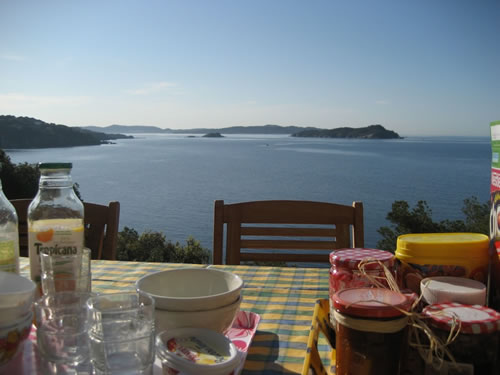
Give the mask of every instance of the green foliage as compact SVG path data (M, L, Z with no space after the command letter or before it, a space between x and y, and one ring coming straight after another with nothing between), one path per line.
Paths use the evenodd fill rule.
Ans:
M123 231L119 232L118 236L117 253L117 259L127 261L156 262L189 263L205 264L210 262L210 251L201 247L200 242L191 237L186 241L186 245L182 246L179 242L174 243L167 241L165 235L159 232L147 231L139 235L137 231L128 227L124 227Z
M471 197L464 200L464 204L462 211L465 216L465 220L444 220L437 222L432 221L432 211L429 207L426 201L418 201L415 207L411 210L407 201L397 201L393 202L391 211L387 214L386 219L392 223L392 227L383 226L376 231L383 237L377 244L377 248L391 251L395 251L397 242L397 236L410 233L432 233L455 232L468 232L481 233L489 235L489 203L480 203L476 197Z
M38 184L40 173L37 166L26 163L20 164L14 164L4 150L0 150L0 178L2 182L3 191L8 199L33 198L36 194L38 190Z

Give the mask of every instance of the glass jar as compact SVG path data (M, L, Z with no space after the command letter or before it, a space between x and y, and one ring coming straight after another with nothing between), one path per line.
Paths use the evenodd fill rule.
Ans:
M412 303L402 294L388 289L374 288L354 288L342 290L333 296L333 303L336 325L336 375L359 375L363 374L378 375L399 375L401 364L401 358L405 357L408 345L407 340L407 330L408 318L401 310L408 311Z
M489 245L489 239L487 235L476 233L425 233L423 234L408 234L399 236L397 240L397 248L395 253L396 261L396 270L399 287L403 289L408 289L418 294L420 293L420 281L426 277L447 276L469 278L485 283L487 278L489 257L488 251Z
M349 288L372 287L374 286L369 279L360 273L358 267L359 263L363 260L369 259L378 260L394 274L394 257L392 253L383 250L363 248L356 248L352 249L340 249L330 253L330 261L331 265L329 279L330 315L332 325L334 325L334 317L331 300L334 294L344 289ZM383 277L385 274L382 266L377 263L371 263L366 265L365 270L368 275L376 277L378 276Z
M18 223L18 219L16 211L14 207L7 198L3 192L1 181L0 182L0 271L11 272L19 274L19 244Z
M461 323L459 334L456 339L447 346L453 355L456 362L470 364L474 367L474 375L496 375L500 373L500 369L498 356L499 352L500 313L488 307L477 305L467 305L456 303L447 303L443 304L436 304L427 306L423 311L424 315L428 316L435 333L445 343L450 333L454 315Z
M39 167L41 174L38 192L28 208L28 236L31 278L40 288L40 276L41 270L39 252L45 252L52 256L77 254L82 252L84 247L84 208L83 204L74 192L71 174L72 163L41 163Z

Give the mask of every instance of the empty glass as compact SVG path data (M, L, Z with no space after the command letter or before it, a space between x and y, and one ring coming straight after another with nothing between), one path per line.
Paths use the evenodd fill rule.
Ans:
M42 282L42 290L44 294L50 294L63 291L91 292L91 250L85 247L82 252L74 255L49 255L44 253L40 253L40 258L42 274L41 278Z
M155 351L154 316L154 301L148 294L141 292L106 294L94 297L88 300L87 305L89 316L90 329L89 331L91 359L95 374L152 374Z
M93 294L87 292L83 293L75 292L62 292L54 294L42 296L35 304L35 311L37 330L37 342L39 351L43 359L53 363L74 366L89 364L88 315L85 308L86 302Z

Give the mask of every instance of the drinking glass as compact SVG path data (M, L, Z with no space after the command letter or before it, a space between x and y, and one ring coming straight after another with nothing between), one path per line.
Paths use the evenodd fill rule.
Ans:
M148 294L141 292L103 294L87 300L90 328L89 332L91 359L95 374L152 374L155 353L154 306L154 300Z
M91 290L91 250L85 247L82 252L72 255L51 255L44 253L40 253L40 258L42 274L41 278L42 282L42 290L44 294L50 294L63 291L90 292Z
M42 296L35 304L35 311L37 330L37 343L42 359L53 363L74 366L85 364L89 364L88 315L86 309L86 301L95 294L85 292L62 292Z

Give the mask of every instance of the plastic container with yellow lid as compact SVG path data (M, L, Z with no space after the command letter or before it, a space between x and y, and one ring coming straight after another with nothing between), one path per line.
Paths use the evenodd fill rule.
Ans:
M488 253L489 239L487 235L476 233L425 233L421 234L408 234L399 236L397 240L397 248L395 254L397 262L397 277L401 288L411 290L420 293L420 283L423 278L435 276L449 276L469 278L485 283L486 279L489 258Z

